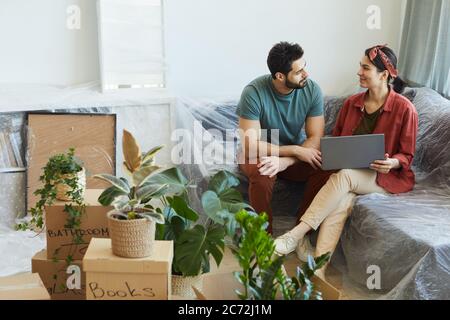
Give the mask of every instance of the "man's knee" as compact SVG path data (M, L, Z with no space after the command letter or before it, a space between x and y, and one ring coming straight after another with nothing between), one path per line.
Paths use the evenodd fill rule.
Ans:
M249 184L253 187L251 188L256 188L261 191L266 190L271 192L273 189L276 178L275 177L271 178L268 177L270 176L257 175L253 175L255 176L249 177Z

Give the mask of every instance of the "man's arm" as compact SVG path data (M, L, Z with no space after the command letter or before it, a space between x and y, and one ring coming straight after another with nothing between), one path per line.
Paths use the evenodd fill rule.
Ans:
M305 130L307 137L306 141L302 145L302 147L309 148L313 148L320 151L320 139L324 136L324 132L325 126L324 116L323 116L309 117L306 119Z
M295 145L281 146L275 145L261 140L261 129L259 120L250 120L240 117L239 122L240 136L246 160L258 158L262 156L294 157L296 157L299 151L300 146Z
M309 164L316 169L321 167L321 155L319 150L320 138L323 134L324 130L324 119L322 115L317 117L307 117L305 129L308 138L302 146L295 145L279 146L260 140L261 136L261 128L258 120L250 120L240 117L239 122L240 134L245 160L253 160L267 156L274 156L282 158L289 167L298 161L303 161ZM317 145L317 149L309 146Z
M324 116L317 116L313 117L307 117L305 125L305 130L307 138L297 151L296 156L289 161L289 166L299 161L303 161L309 163L312 167L316 169L321 167L320 138L324 136L324 129L325 127Z

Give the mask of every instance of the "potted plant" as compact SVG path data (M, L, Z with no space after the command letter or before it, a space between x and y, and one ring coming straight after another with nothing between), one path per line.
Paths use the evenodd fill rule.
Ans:
M123 177L119 178L109 174L98 174L93 177L108 182L111 186L103 191L98 200L103 206L113 205L115 209L108 213L108 221L113 253L119 256L131 258L145 257L151 255L155 236L155 223L164 223L164 218L162 214L156 211L150 203L152 199L157 198L168 191L169 184L165 183L148 183L149 179L156 174L160 168L155 165L154 156L163 146L158 146L145 153L141 153L140 148L132 134L124 129L123 138L124 170L130 175L130 180Z
M38 178L42 183L42 187L34 191L34 195L39 197L34 207L30 208L31 220L27 222L16 224L16 229L21 230L31 229L42 230L44 225L44 219L43 217L44 207L52 205L57 200L70 201L71 203L66 204L64 210L68 215L66 228L75 228L79 226L79 222L84 210L84 196L86 184L86 177L82 161L75 157L75 149L70 147L67 153L57 154L49 158L47 163L43 168L43 174Z
M311 279L316 271L323 267L330 258L330 252L314 259L311 255L308 258L308 262L302 267L297 267L296 277L289 277L284 270L283 263L286 256L278 256L274 254L275 247L273 238L266 232L267 224L267 216L265 213L259 214L242 210L237 213L235 218L241 231L236 239L232 250L239 263L242 268L242 272L236 272L235 276L240 283L244 286L244 292L236 291L238 297L243 300L272 300L277 298L281 298L285 300L306 300L313 299L322 300L321 292L316 290Z
M172 265L172 294L190 298L195 296L192 286L201 290L203 281L203 274L210 272L210 261L211 255L218 267L223 257L226 235L231 236L235 235L236 221L233 214L243 208L249 208L248 204L244 203L241 194L234 188L239 184L239 180L233 175L226 171L220 171L210 179L207 190L201 197L203 212L207 218L203 224L197 224L200 214L190 207L186 193L180 193L171 197L163 195L164 208L161 212L165 218L165 223L157 226L157 240L174 240L174 257ZM178 170L176 180L181 182L181 185L188 185L186 180ZM165 173L157 178L160 179Z

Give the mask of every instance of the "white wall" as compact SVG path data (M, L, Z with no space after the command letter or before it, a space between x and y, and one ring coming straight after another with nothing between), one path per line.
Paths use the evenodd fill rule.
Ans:
M99 79L96 8L95 0L0 0L0 83L22 83L60 85L64 86L82 83ZM66 21L70 14L66 13L67 7L76 4L81 10L81 30L69 30L66 26Z
M165 18L165 40L167 64L167 84L173 95L209 96L239 95L243 87L252 79L267 72L266 59L268 51L274 43L283 40L301 43L305 50L310 76L320 84L326 94L341 94L355 88L357 84L356 74L359 60L365 48L377 43L387 43L398 52L401 21L402 0L190 0L164 0ZM95 0L0 0L0 38L2 42L0 60L0 83L33 83L59 85L72 85L99 79ZM67 7L72 4L80 5L82 11L81 30L70 30L66 29ZM368 30L366 26L367 15L366 10L372 3L381 7L382 30Z
M166 35L169 85L175 92L198 95L209 94L239 94L246 83L261 74L268 73L266 62L267 53L273 44L281 40L285 40L300 43L305 51L310 77L318 82L327 94L340 94L357 85L356 73L360 59L366 48L379 43L387 43L398 52L401 18L401 0L228 0L167 0L166 5ZM381 6L382 30L368 30L366 26L367 15L366 8L372 4Z

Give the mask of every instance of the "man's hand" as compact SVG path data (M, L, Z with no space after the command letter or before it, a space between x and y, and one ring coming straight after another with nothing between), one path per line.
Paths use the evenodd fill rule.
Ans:
M321 152L315 148L311 148L298 146L296 150L296 156L299 160L307 163L311 165L314 169L318 169L321 168L322 162L321 156Z
M381 173L386 174L390 172L390 170L400 168L400 164L398 159L394 158L389 158L389 154L385 154L385 160L375 160L370 166L370 168L376 171Z
M285 170L296 161L292 158L286 157L268 156L270 157L262 157L260 162L259 162L257 166L261 175L268 176L271 178L278 174L277 173L281 172Z

